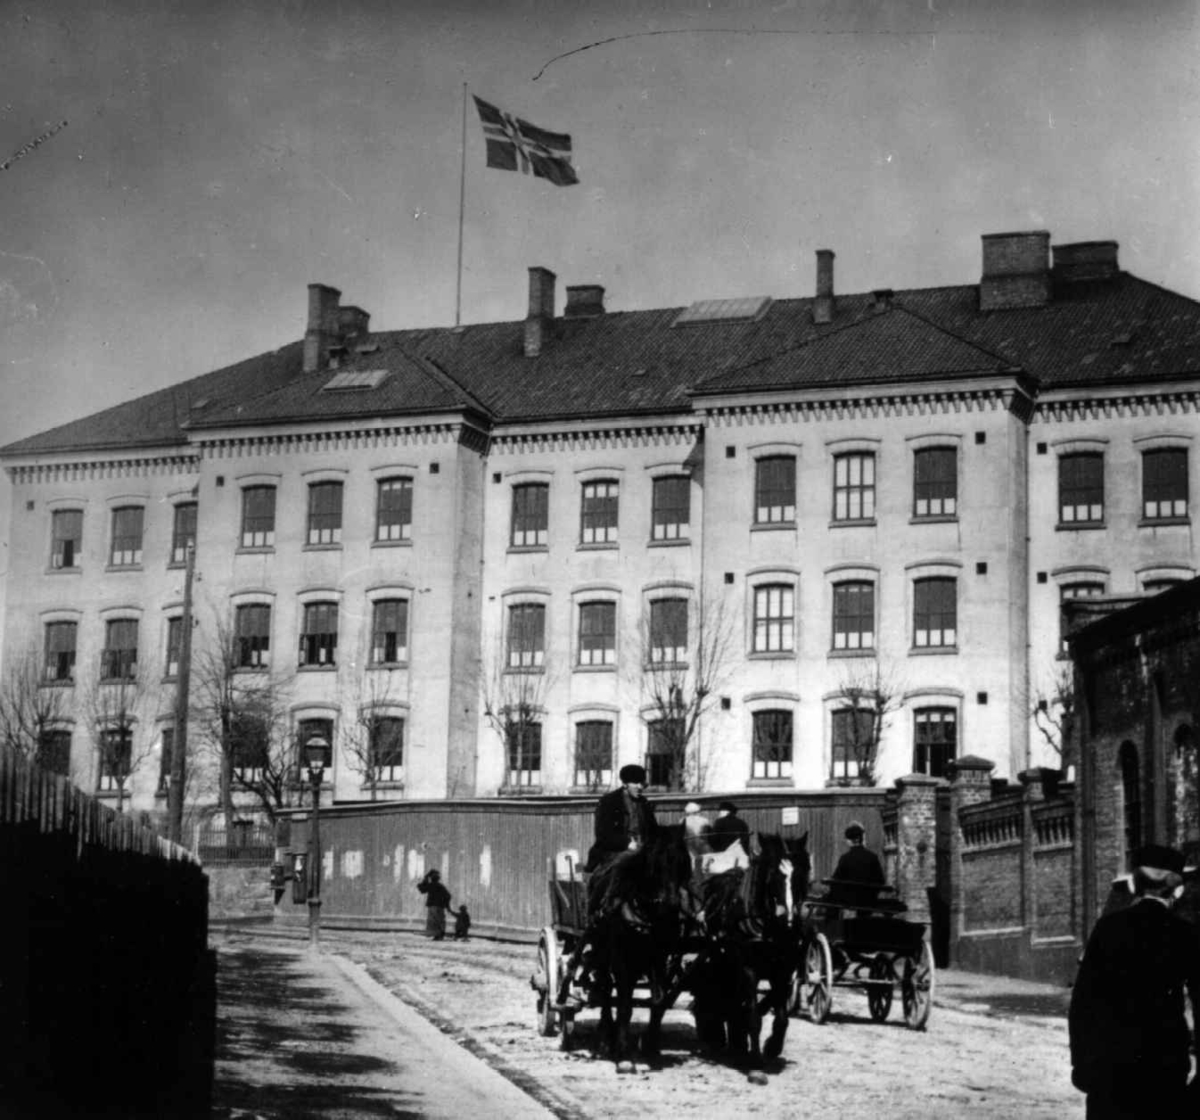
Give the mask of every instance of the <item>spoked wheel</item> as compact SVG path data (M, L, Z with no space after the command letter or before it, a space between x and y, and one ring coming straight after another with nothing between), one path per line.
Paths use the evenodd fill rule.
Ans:
M555 1006L557 1002L562 956L554 930L548 927L541 932L538 944L538 964L536 976L538 981L537 1010L537 1022L539 1033L549 1038L557 1034L557 1018ZM545 987L541 986L543 979Z
M908 1026L913 1029L923 1029L927 1023L933 1003L935 982L935 967L929 942L922 941L919 950L905 960L901 985L904 1016Z
M869 979L874 982L867 989L869 1012L873 1021L882 1022L887 1019L893 1004L895 978L891 958L881 954L872 959L869 972Z
M831 1010L833 978L832 953L825 934L819 933L808 942L803 963L803 976L800 993L801 1006L807 1009L813 1022L818 1025L825 1021Z

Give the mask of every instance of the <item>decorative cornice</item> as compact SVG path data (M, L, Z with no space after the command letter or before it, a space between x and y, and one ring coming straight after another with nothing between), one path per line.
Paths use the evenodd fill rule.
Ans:
M658 447L691 445L702 436L702 424L700 423L660 424L645 426L629 426L584 430L526 430L510 433L493 433L490 450L497 455L526 453L532 450L559 452L623 449L638 447Z
M193 435L197 448L204 459L223 459L293 454L311 452L319 453L364 451L392 447L407 447L417 445L460 444L471 450L483 452L488 444L488 435L472 425L456 422L364 428L313 430L299 432L261 432L253 434L208 437L198 434Z
M128 458L43 462L6 466L5 470L14 485L41 483L85 482L121 478L141 478L154 476L196 474L199 470L199 456L194 453L176 454L140 458Z
M983 388L975 389L903 392L889 391L876 395L850 398L752 402L729 405L704 406L703 410L713 427L742 427L749 423L771 423L822 422L830 420L887 419L901 417L918 417L1004 410L1027 422L1032 414L1033 403L1025 393L1013 388Z
M1039 423L1124 419L1153 416L1190 415L1200 411L1200 390L1184 390L1172 392L1145 391L1140 393L1125 393L1094 397L1081 397L1059 400L1042 399L1037 402L1034 409L1034 422Z

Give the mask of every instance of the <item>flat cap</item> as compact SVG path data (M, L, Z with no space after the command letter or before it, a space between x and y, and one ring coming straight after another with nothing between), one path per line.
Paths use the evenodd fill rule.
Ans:
M1161 845L1147 845L1137 849L1134 853L1132 862L1135 867L1143 867L1171 872L1182 876L1185 865L1185 859L1183 853L1175 849Z

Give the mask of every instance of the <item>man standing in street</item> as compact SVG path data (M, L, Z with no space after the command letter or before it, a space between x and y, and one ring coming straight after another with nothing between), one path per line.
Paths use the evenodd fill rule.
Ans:
M1087 1120L1194 1114L1186 1113L1190 1059L1184 992L1190 995L1194 1012L1200 1004L1200 939L1195 928L1172 912L1173 903L1182 892L1184 857L1173 849L1152 844L1135 852L1133 877L1134 901L1129 907L1099 918L1088 941L1071 997L1069 1027L1073 1085L1087 1094Z

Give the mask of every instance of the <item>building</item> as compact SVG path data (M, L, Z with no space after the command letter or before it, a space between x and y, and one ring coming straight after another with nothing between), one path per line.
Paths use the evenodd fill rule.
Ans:
M532 267L525 320L442 329L371 331L368 314L322 284L309 286L306 335L295 343L7 446L0 453L14 487L4 666L34 665L41 694L57 697L42 736L52 761L84 786L152 810L162 800L173 722L187 551L195 543L190 799L213 801L200 760L216 736L196 710L196 666L223 650L226 683L253 701L226 737L228 767L251 784L284 759L280 791L294 784L295 745L315 736L330 744L326 777L337 800L582 792L610 785L622 763L644 760L656 785L723 790L883 782L914 772L941 776L954 756L990 759L1001 777L1060 761L1059 711L1067 686L1059 609L1064 598L1149 594L1197 573L1190 517L1200 394L1200 304L1121 271L1115 242L1051 246L1047 231L984 235L979 283L912 291L835 292L833 252L817 251L815 295L701 300L686 308L611 312L598 285L569 286L559 315L554 274Z

